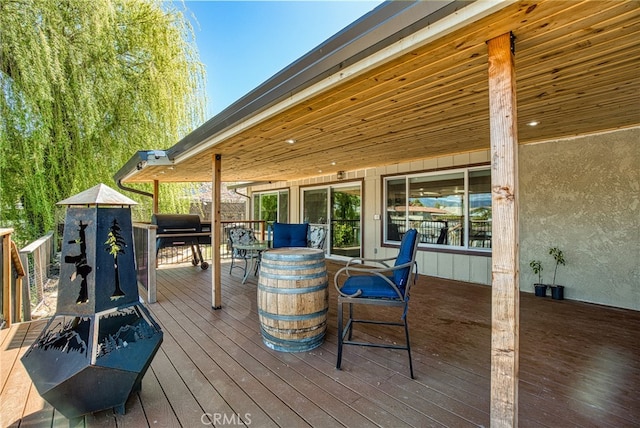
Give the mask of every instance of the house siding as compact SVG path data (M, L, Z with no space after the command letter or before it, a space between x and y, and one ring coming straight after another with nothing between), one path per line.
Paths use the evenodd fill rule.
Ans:
M527 264L533 259L541 259L544 264L545 283L551 281L553 259L547 253L549 246L559 246L565 253L568 265L559 267L557 282L565 286L565 298L624 308L640 310L640 127L592 135L519 146L520 288L526 292L533 292L533 283L538 281ZM490 151L486 150L451 155L349 172L343 181L363 180L363 257L393 257L398 252L396 248L382 247L381 220L375 220L374 215L382 213L382 177L391 174L402 174L435 169L467 166L490 161ZM421 274L487 285L491 285L491 257L420 250L417 258ZM292 222L300 222L300 187L338 182L335 174L298 181L275 183L253 189L255 191L288 187L290 191L290 218Z

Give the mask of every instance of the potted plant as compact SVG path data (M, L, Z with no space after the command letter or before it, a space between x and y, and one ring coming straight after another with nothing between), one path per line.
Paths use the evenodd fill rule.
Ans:
M549 253L554 259L556 263L555 265L552 283L550 286L553 299L559 300L563 300L563 294L564 286L555 284L556 279L557 269L559 265L565 265L566 263L563 251L556 247L549 248Z
M541 261L537 260L532 260L529 264L532 269L534 274L538 275L538 282L534 284L535 296L542 297L546 297L546 291L547 285L542 283L542 273L543 269Z

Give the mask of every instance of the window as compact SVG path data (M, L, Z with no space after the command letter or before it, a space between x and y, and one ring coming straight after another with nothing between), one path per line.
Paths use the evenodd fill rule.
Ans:
M384 241L388 243L397 243L408 228L415 228L421 233L421 247L445 247L453 249L491 249L491 190L490 169L486 167L451 170L435 173L390 177L384 179L386 207L386 216L384 222Z
M325 250L328 256L351 258L361 256L361 209L362 199L360 182L344 183L301 189L301 203L303 220L311 225L324 230L326 243Z
M288 222L289 202L289 190L281 190L279 191L275 191L253 194L253 220L265 220L269 226L276 221L284 223Z

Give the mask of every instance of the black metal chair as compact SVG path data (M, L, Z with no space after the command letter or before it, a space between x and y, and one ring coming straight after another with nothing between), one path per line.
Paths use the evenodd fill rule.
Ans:
M387 348L406 350L408 353L411 378L414 379L407 318L410 285L415 282L418 275L416 257L419 235L416 229L410 229L403 236L397 258L381 259L371 259L355 258L350 260L345 267L338 270L334 277L334 284L338 292L338 351L336 368L340 369L341 365L343 345L352 345ZM400 326L404 326L405 331L406 345L380 342L376 343L357 341L352 340L353 326L357 323ZM354 318L354 304L378 305L402 308L401 322L394 322L385 320L363 319ZM343 329L343 304L348 304L348 320ZM396 260L393 266L388 265L392 260Z
M248 266L248 262L253 258L257 258L258 256L255 252L237 248L236 244L248 245L257 242L253 230L242 227L232 227L228 229L228 246L231 251L232 261L231 259L230 273L231 275L234 268L240 268L246 277ZM236 264L236 261L244 261L244 266Z
M327 229L325 225L310 225L308 234L307 245L310 248L320 249L325 250L325 245Z

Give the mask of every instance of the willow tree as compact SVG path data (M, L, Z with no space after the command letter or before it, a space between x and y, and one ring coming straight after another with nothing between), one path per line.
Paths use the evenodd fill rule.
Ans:
M180 11L166 7L167 3L148 0L0 0L0 217L2 224L15 227L19 237L31 238L53 228L55 202L100 183L113 183L113 175L137 150L169 147L202 122L204 107L204 68L200 62L191 27ZM183 198L163 198L164 203L181 202Z

